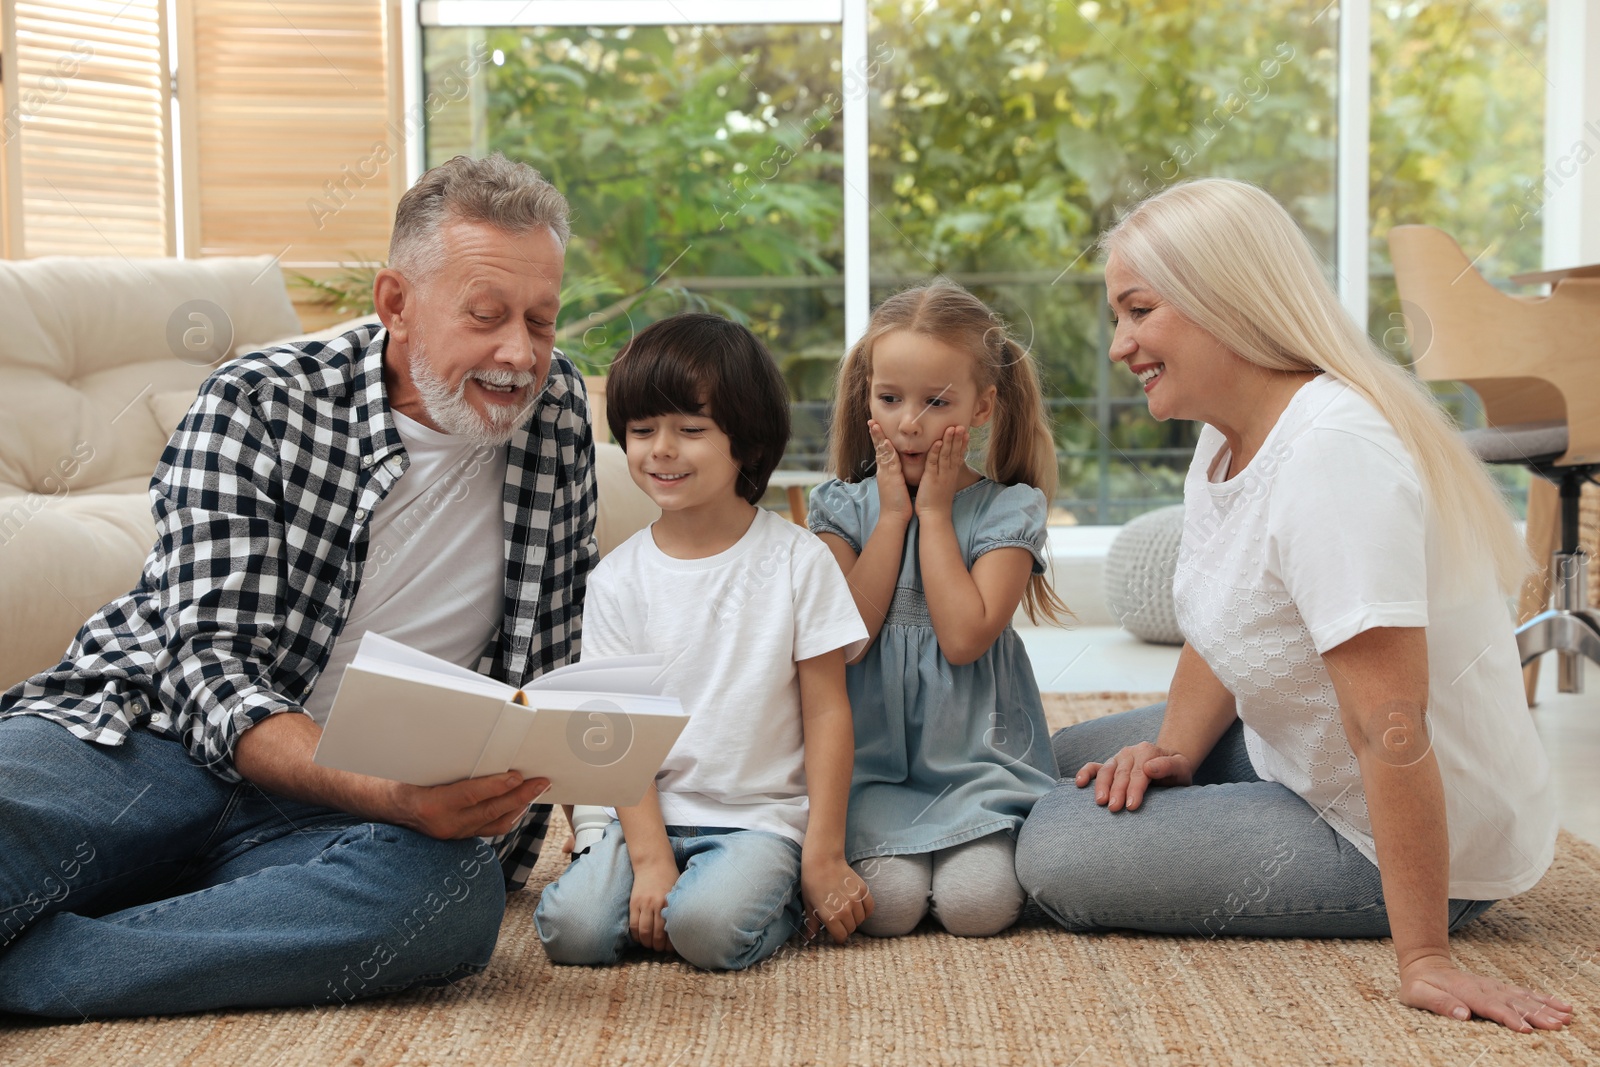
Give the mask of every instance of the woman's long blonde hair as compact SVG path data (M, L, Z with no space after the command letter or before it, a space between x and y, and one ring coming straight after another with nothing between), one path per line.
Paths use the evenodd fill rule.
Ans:
M1505 499L1484 468L1466 448L1450 416L1415 375L1388 359L1344 310L1308 242L1289 214L1266 191L1245 182L1212 178L1178 183L1143 201L1103 236L1101 246L1183 315L1247 362L1276 371L1325 371L1363 394L1392 426L1414 461L1454 573L1469 574L1489 563L1501 592L1513 593L1530 567L1529 556L1517 535Z
M876 474L875 450L868 430L872 349L878 338L900 329L934 338L974 356L974 379L981 391L992 385L996 388L994 412L989 424L985 474L1002 485L1027 484L1044 491L1047 507L1053 502L1057 483L1055 451L1037 368L1030 353L1009 336L1004 322L985 304L961 286L942 279L894 294L874 311L867 330L842 361L837 379L835 408L829 434L831 471L841 481L858 482ZM1053 589L1047 573L1031 575L1023 602L1029 620L1060 622L1072 614Z

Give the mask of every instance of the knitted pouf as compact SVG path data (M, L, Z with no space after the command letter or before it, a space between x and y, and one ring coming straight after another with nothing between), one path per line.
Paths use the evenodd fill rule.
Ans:
M1103 574L1105 600L1111 614L1127 630L1147 642L1180 645L1185 640L1179 629L1174 607L1173 581L1183 521L1183 506L1173 505L1148 512L1125 524L1113 542L1106 559Z

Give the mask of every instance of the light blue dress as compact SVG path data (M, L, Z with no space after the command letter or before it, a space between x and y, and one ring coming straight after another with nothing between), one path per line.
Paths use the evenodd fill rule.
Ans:
M1009 624L989 650L972 664L954 666L940 653L924 597L918 550L919 525L914 518L909 527L896 591L882 629L862 661L846 669L855 727L856 753L847 824L846 857L852 863L870 856L922 854L1020 827L1036 800L1056 787L1056 768L1035 675L1019 635ZM1034 556L1034 573L1044 572L1047 510L1044 493L1028 485L1003 486L986 478L956 493L951 512L966 567L988 551L1004 547L1023 547ZM857 483L826 481L812 493L809 526L814 532L837 534L859 552L879 518L879 497L874 477Z

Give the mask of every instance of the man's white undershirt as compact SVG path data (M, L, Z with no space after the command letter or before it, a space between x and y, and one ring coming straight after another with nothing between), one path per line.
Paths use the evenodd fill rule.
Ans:
M475 668L501 620L504 607L504 526L502 496L507 449L476 445L462 437L442 434L396 411L392 415L411 463L375 510L370 524L368 553L356 599L326 667L303 706L319 724L324 723L345 670L353 658L362 635L370 630L463 666Z

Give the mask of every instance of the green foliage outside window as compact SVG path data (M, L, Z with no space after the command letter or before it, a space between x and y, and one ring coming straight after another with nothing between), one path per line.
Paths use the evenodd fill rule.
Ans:
M574 210L562 347L599 370L638 327L687 306L707 307L746 321L776 352L798 401L824 401L844 342L842 221L845 196L870 197L872 299L943 272L998 307L1041 362L1055 409L1064 505L1081 521L1120 521L1179 494L1195 427L1151 421L1132 376L1111 367L1095 236L1144 195L1189 176L1226 175L1258 182L1286 204L1332 269L1338 8L1283 0L1135 0L1083 3L871 0L867 69L842 69L837 27L783 26L599 29L428 29L424 54L429 70L445 71L473 53L488 56L466 94L429 118L428 163L462 152L500 151L538 167L568 195ZM1541 170L1543 80L1526 58L1544 56L1542 3L1502 1L1373 6L1372 198L1373 334L1403 357L1383 236L1395 221L1427 221L1496 248L1479 265L1506 272L1537 266L1538 216L1519 222L1512 208ZM869 188L842 188L842 108L845 97L865 92L869 107Z
M592 294L565 307L566 351L600 370L636 329L692 303L744 320L786 360L803 354L837 359L842 341L842 211L839 121L826 107L839 93L837 33L808 27L684 28L644 27L615 30L430 30L427 45L429 67L446 69L479 38L503 64L486 63L468 95L432 118L428 136L430 165L458 152L500 152L538 167L572 203L574 235L566 270L589 281ZM767 283L770 278L826 279L828 285L778 289ZM679 284L685 278L702 280L691 290Z

